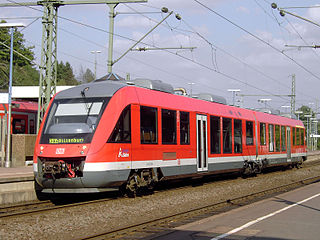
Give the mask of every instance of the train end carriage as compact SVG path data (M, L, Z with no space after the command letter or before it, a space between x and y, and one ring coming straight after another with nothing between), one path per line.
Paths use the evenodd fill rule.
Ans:
M36 132L36 120L37 116L38 106L37 102L28 101L16 100L12 102L11 125L11 133L14 134L35 134ZM5 118L8 113L8 104L0 104L0 119L1 119Z
M275 115L259 112L255 113L257 120L259 141L258 151L259 159L265 162L266 166L289 165L298 166L307 159L306 151L305 136L305 130L304 126L302 122L298 120Z

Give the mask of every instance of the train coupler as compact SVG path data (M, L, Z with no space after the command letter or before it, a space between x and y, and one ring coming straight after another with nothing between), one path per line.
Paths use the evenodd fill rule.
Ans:
M43 177L48 178L52 178L56 179L63 178L69 178L82 177L83 175L83 162L81 161L73 161L58 160L54 161L42 161L42 169Z

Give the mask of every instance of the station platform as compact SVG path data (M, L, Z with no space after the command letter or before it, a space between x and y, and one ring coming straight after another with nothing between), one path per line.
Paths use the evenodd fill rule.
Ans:
M33 166L25 166L27 167L8 168L0 167L0 205L15 204L15 203L31 201L37 200L34 190L34 185Z
M0 167L0 183L13 181L15 182L23 180L30 179L30 177L33 181L33 166L24 166L26 167L8 168Z
M194 240L216 240L221 239L236 240L257 239L268 240L274 239L283 240L287 239L298 240L302 239L309 240L319 239L320 231L319 225L320 219L319 211L320 207L320 195L319 191L320 185L320 181L313 184L251 204L223 213L200 220L178 227L173 231L166 235L154 239L161 240L187 239Z

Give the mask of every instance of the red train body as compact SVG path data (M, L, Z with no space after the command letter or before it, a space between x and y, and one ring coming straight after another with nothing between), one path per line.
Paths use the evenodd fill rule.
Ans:
M116 189L123 185L129 192L134 192L141 188L152 187L154 183L162 179L178 178L237 171L247 174L257 173L266 167L278 165L296 165L306 160L305 129L301 121L274 115L183 96L110 81L97 81L92 83L78 86L58 93L51 102L39 132L34 153L34 170L38 191L54 193L96 192Z

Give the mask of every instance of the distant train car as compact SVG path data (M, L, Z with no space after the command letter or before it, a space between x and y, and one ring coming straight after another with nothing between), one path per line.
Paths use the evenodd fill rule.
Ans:
M52 100L46 113L37 138L34 154L34 170L37 192L50 193L83 193L113 190L122 187L132 194L141 189L150 188L159 180L229 172L241 172L246 175L260 172L263 168L278 165L297 165L306 160L305 129L302 122L297 120L213 102L214 98L206 97L202 100L174 94L172 87L159 81L143 80L135 80L135 85L111 81L96 81L59 92Z
M36 122L38 107L38 103L29 101L12 101L12 105L11 126L12 126L11 131L12 134L35 134L36 132ZM8 104L0 104L0 117L3 118L6 114L8 110Z

